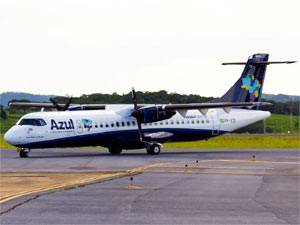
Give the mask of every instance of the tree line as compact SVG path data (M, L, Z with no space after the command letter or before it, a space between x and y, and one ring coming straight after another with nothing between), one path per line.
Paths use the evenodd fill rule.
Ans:
M199 103L207 102L217 98L211 97L205 97L198 95L192 95L194 94L187 95L175 93L169 93L164 90L156 92L136 92L138 104L170 104L168 103L176 104ZM131 92L129 93L120 95L116 93L110 94L102 94L100 93L88 95L84 95L72 99L72 104L131 104L132 102ZM269 106L265 106L260 109L264 110L269 111L274 114L280 114L289 115L291 109L294 116L299 116L300 101L293 101L291 106L291 102L283 102L267 101L273 104ZM68 101L68 97L57 97L55 98L60 104ZM260 101L266 101L264 98Z
M154 92L136 92L138 104L175 104L200 103L206 102L217 98L211 97L205 97L198 95L192 95L194 94L187 95L175 93L169 93L164 90ZM71 103L74 104L132 104L132 99L131 92L125 94L119 94L115 93L111 94L104 94L98 93L87 95L82 95L79 97L73 97ZM289 115L292 109L292 114L299 117L299 112L300 104L299 100L291 103L289 102L283 102L267 101L273 104L269 106L264 106L260 109L264 110L269 111L274 114L280 114ZM69 97L62 96L58 96L54 98L58 103L65 103L68 101ZM12 101L26 102L30 102L29 100L25 99L18 100L14 98ZM263 98L262 101L266 101Z

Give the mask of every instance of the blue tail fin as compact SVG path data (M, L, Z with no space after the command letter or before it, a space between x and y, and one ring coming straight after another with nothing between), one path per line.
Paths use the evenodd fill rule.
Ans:
M259 102L261 98L263 85L265 76L266 68L269 63L268 62L269 54L254 54L248 58L247 63L223 63L223 65L241 65L246 64L242 74L238 81L219 99L215 100L215 102Z

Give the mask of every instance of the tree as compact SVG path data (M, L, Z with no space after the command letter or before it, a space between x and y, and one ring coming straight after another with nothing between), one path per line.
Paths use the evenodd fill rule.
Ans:
M2 105L0 105L0 118L3 119L7 119L7 115L5 111L4 110Z

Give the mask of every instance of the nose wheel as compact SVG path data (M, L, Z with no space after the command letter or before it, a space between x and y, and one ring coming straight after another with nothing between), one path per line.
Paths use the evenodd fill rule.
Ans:
M30 150L31 149L25 148L20 148L18 149L20 158L28 158L28 157Z

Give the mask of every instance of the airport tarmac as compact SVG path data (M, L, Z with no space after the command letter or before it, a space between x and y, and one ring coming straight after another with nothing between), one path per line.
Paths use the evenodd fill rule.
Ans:
M1 150L1 174L57 174L65 173L76 174L111 174L109 176L67 186L54 189L44 189L14 198L1 204L0 224L7 224L299 224L299 149L163 149L161 154L157 156L151 156L146 154L145 150L127 151L120 155L110 155L106 150L89 148L81 149L54 149L32 150L29 158L19 158L17 152L12 150Z

